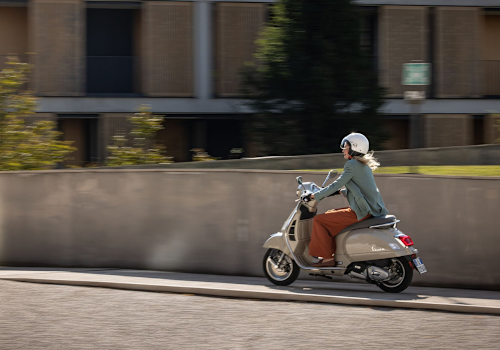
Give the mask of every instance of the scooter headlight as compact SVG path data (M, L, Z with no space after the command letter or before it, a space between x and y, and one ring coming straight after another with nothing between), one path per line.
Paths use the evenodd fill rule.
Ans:
M298 189L296 192L297 196L300 196L301 194L301 190Z

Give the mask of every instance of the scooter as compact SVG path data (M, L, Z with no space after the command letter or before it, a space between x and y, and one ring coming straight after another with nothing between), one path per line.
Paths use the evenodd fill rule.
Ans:
M266 276L274 285L285 286L292 284L297 278L301 269L311 271L310 275L332 279L332 276L347 276L365 281L376 285L385 292L396 293L404 291L412 281L414 268L420 274L427 273L426 268L421 259L417 257L418 251L413 245L413 240L395 227L399 221L392 215L372 217L360 222L355 223L342 230L335 238L337 246L335 256L336 266L319 268L311 266L321 260L310 255L308 248L311 236L313 219L317 212L318 201L310 198L311 194L323 188L328 180L337 173L336 169L329 172L321 188L312 182L303 182L300 176L296 179L299 185L297 192L297 205L283 225L280 232L274 234L265 242L264 247L268 249L263 260L263 269Z

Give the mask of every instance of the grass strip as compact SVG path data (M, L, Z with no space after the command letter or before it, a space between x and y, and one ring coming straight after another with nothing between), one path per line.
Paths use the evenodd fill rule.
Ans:
M416 166L412 167L408 166L386 167L379 167L373 174L411 174L434 175L459 176L473 176L496 177L500 177L500 165L495 165L477 166L474 165L470 166ZM331 169L305 169L302 171L328 171ZM338 169L339 173L343 171L343 169Z

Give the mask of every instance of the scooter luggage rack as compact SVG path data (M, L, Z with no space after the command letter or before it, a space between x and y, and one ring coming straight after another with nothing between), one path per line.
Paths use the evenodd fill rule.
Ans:
M380 228L388 226L393 226L395 229L396 225L396 224L400 222L400 220L395 220L395 221L388 223L387 223L376 225L369 226L369 228Z

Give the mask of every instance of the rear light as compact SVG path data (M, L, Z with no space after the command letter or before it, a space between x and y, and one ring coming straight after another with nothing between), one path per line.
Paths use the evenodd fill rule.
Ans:
M401 240L401 242L407 246L412 246L414 244L411 238L407 235L401 235L396 237Z

